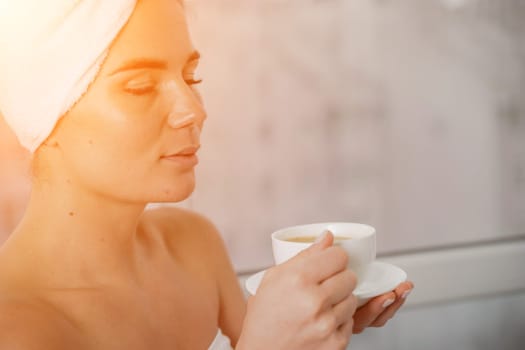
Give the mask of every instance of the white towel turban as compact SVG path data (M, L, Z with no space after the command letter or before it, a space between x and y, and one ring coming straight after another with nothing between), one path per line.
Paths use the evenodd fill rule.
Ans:
M49 135L60 117L65 114L84 93L96 76L110 45L131 16L137 0L0 0L0 112L18 137L21 144L33 153Z

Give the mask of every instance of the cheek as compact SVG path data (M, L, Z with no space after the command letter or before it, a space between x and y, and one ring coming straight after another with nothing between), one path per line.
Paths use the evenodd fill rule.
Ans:
M57 137L63 152L69 163L75 164L77 171L82 173L103 172L110 171L120 173L139 171L141 162L143 167L156 156L161 128L158 123L147 122L150 116L144 116L130 115L130 113L117 108L100 104L97 108L78 110L73 114L66 116L58 131Z
M96 181L98 186L102 185L113 186L124 178L131 180L141 181L147 178L161 155L162 147L162 132L165 131L163 116L163 102L159 99L145 99L132 97L115 90L116 87L95 82L90 89L84 96L62 120L57 127L56 138L60 145L66 164L72 174L86 182Z
M110 149L115 145L115 149L119 149L119 145L129 147L135 145L139 147L152 142L162 129L162 123L159 103L153 99L139 99L131 97L108 88L104 90L103 86L98 86L92 95L87 95L82 104L78 104L79 108L69 121L73 130L71 134L77 133L80 140L90 144L94 143L106 146Z
M129 156L130 151L125 147L126 142L119 142L105 135L96 135L86 134L85 137L81 138L69 143L61 145L62 149L62 153L65 159L66 165L75 176L82 177L87 181L100 181L95 179L101 179L105 182L112 182L111 179L127 173L129 176L131 171L137 170L132 157Z

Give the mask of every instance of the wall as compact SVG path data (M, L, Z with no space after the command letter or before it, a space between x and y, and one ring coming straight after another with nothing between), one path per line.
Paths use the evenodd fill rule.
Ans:
M203 136L202 162L199 166L197 191L191 200L192 207L209 215L223 232L236 266L241 270L249 270L272 264L268 234L278 228L294 224L330 220L366 222L377 227L379 249L382 254L513 238L525 235L525 101L522 97L525 84L525 3L519 0L485 1L390 0L270 1L194 1L190 9L195 40L203 55L201 74L206 79L202 88L210 117Z
M370 223L377 228L380 258L402 266L417 285L406 306L388 326L356 336L348 349L409 349L516 350L525 348L524 267L525 243L525 2L518 0L411 0L231 1L195 1L191 10L196 45L202 52L203 91L210 116L205 133L197 189L186 205L210 215L223 234L237 269L242 272L241 281L251 273L272 264L269 234L280 227L301 223L340 220Z

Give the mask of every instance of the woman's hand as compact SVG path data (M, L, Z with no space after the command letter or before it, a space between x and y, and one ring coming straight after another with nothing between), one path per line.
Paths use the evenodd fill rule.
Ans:
M398 310L404 303L408 295L414 287L412 282L407 281L400 284L397 287L394 291L375 297L356 311L354 318L353 333L358 334L368 327L381 327L386 324L387 321L393 317Z
M267 271L255 296L248 299L248 307L241 335L236 350L247 350L271 349L276 350L330 350L345 349L352 334L354 314L357 302L355 297L352 293L356 285L356 278L354 273L346 268L348 257L342 248L333 245L333 235L327 232L321 240L288 261L272 268Z

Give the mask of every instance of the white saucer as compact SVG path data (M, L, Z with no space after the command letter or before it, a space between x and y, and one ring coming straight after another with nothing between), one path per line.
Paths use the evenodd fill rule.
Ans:
M353 294L358 298L358 307L364 304L370 299L393 290L401 283L407 280L407 273L400 268L394 265L378 261L373 261L365 274L363 279L358 284ZM245 285L246 289L251 295L255 295L258 287L266 271L265 269L251 276L246 280Z

